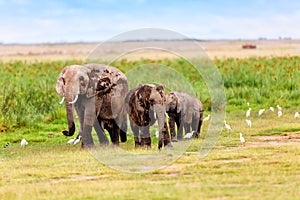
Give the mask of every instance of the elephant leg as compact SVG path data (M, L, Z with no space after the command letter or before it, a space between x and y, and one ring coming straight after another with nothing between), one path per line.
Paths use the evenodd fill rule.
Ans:
M168 127L166 122L164 125L164 126L163 130L162 130L164 138L164 146L167 147L172 147L171 141L170 138L168 131Z
M198 127L199 118L197 117L193 117L192 122L192 131L196 131L197 133Z
M200 112L200 118L196 117L197 118L193 119L193 122L195 127L192 127L196 129L193 129L197 132L196 137L196 138L200 137L200 133L203 120L203 112Z
M173 116L170 116L169 119L168 123L169 121L169 123L171 138L173 142L177 142L176 132L175 127L175 120Z
M177 134L177 140L183 140L183 123L182 125L181 120L179 116L177 119L176 117L176 122L175 120L177 127L177 131L178 129Z
M191 124L187 123L184 123L185 134L186 133L190 133L190 128Z
M79 121L80 125L79 132L77 138L79 135L83 135L82 134L84 123L84 109L81 108L77 106L75 106L75 108Z
M101 145L105 145L109 144L109 141L104 131L104 130L100 125L101 121L100 120L96 120L94 124L94 128L97 134L100 144Z
M126 142L127 140L127 125L128 127L127 123L127 119L126 114L121 121L120 134L121 143L122 142Z
M92 128L92 126L88 125L84 125L82 135L82 148L89 148L94 147L94 144L93 139L91 134Z
M85 104L83 128L82 133L82 147L86 147L89 148L94 146L94 144L91 132L92 132L92 128L96 119L95 106L95 102L94 98L87 100Z
M130 122L131 129L134 135L135 147L137 148L141 146L141 141L139 135L139 128L131 119Z
M169 136L167 123L165 121L163 129L161 130L163 137L163 138L159 140L158 145L158 149L161 149L164 144L165 148L171 148L173 147L171 143L170 136Z
M195 131L196 133L195 137L198 138L200 134L200 129L199 128L200 126L199 122L200 124L199 118L195 117L197 118L193 118L192 123L192 131Z
M148 124L147 126L141 127L141 146L147 149L150 149L151 147L151 142L150 131L150 127Z
M119 136L116 131L115 129L114 131L115 127L116 127L114 122L116 121L112 120L107 120L105 121L105 125L104 127L109 133L111 140L112 143L117 146L119 145Z
M111 122L112 126L110 134L112 143L116 146L120 146L119 145L120 129L118 125L116 123L114 119L112 119L111 121L110 119L110 124Z

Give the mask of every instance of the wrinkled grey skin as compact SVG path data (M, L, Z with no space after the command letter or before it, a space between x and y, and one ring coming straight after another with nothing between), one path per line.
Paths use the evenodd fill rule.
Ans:
M191 130L196 132L196 137L199 137L203 119L203 106L200 100L188 94L180 92L171 92L166 95L166 101L165 103L166 111L169 117L169 124L172 141L182 140L183 130L183 126L186 133L189 133ZM176 135L175 122L177 126L177 133Z
M131 128L134 134L135 144L136 148L137 147L141 146L145 148L151 148L150 126L153 125L156 119L154 118L155 114L158 122L159 132L159 139L158 148L160 149L164 144L166 148L167 147L172 147L171 143L165 118L164 93L163 86L157 86L146 84L144 84L130 90L127 95L126 98L127 111L129 115L130 122Z
M102 144L107 144L108 140L103 130L104 127L101 127L96 119L96 112L97 114L96 106L101 107L97 102L101 98L97 94L96 88L101 77L101 75L113 68L105 65L88 65L84 66L76 65L72 65L64 68L60 74L57 80L56 86L56 90L61 96L65 98L66 110L67 114L68 126L68 130L63 131L63 135L70 136L74 135L75 129L73 106L74 106L78 116L80 124L79 135L83 136L82 137L82 147L93 147L94 143L91 134L93 125L97 134L101 145ZM75 98L78 94L78 98L76 102L72 104L71 103Z

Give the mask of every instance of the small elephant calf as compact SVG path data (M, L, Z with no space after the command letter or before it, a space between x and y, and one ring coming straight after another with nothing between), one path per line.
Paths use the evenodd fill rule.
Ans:
M150 126L153 125L156 120L158 121L159 132L159 136L158 149L162 148L163 144L166 147L172 147L168 133L168 129L165 117L165 108L164 101L165 103L164 89L162 85L158 86L147 84L143 84L129 91L126 97L127 111L129 115L131 128L134 134L135 146L137 147L141 146L147 148L151 148Z
M169 124L172 141L183 140L183 126L187 134L191 131L190 128L196 133L195 137L199 137L203 119L203 106L200 100L188 94L181 92L177 92L173 91L166 95L166 101L165 105L166 107L166 111L169 117ZM177 126L178 132L176 135L175 126L175 122Z

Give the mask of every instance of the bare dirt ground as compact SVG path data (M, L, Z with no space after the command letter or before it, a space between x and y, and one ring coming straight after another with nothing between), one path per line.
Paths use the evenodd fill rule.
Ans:
M126 58L136 60L142 58L148 59L149 58L154 59L169 58L177 57L171 51L185 55L195 55L203 53L207 53L212 59L237 58L257 57L284 56L300 56L300 40L255 40L251 41L235 40L214 40L210 41L197 41L196 44L200 46L204 51L199 53L199 48L195 48L195 41L155 41L133 42L100 43L82 43L50 44L0 44L0 60L6 61L18 59L18 60L35 61L44 61L73 59L80 60L88 58L91 53L98 47L97 52L102 56L108 59L111 59L131 50L136 50L141 47L162 47L167 51L161 50L151 50L143 51L139 50L126 56ZM256 45L256 49L244 49L241 47L245 44L251 44Z
M251 147L260 146L278 146L289 145L300 144L300 135L294 134L296 135L280 136L276 135L266 136L257 136L253 137L253 139L257 139L259 141L251 142L246 142L245 146Z

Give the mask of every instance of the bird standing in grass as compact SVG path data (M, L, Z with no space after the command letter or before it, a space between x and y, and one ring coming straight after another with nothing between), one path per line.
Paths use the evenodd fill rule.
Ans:
M299 113L297 111L294 116L295 119L299 118Z
M28 143L26 140L26 139L22 139L21 142L20 146L23 147L29 144Z
M246 121L247 125L251 128L252 127L252 123L251 120L246 119Z
M225 119L224 122L225 127L228 131L232 130L230 125L226 123Z
M258 116L260 116L264 113L265 109L260 109L258 113Z
M281 110L282 112L282 106L281 108L278 104L277 107L280 112Z
M244 146L245 142L245 139L242 134L241 132L240 135L240 141Z
M278 117L279 119L282 115L283 114L281 110L279 110L278 113Z
M250 117L251 109L252 108L249 108L246 113L246 118Z
M209 115L202 120L204 121L209 121L210 119L210 115Z
M187 133L186 134L183 138L186 139L194 138L196 136L196 132L195 131L191 131L193 132Z
M274 112L274 107L271 107L269 108L271 112Z
M73 144L74 145L78 144L81 140L81 137L83 136L79 135L78 138L76 138Z
M72 138L74 139L70 139L67 143L68 144L73 144L76 139L77 138Z
M158 129L155 133L156 138L159 138L159 132Z

